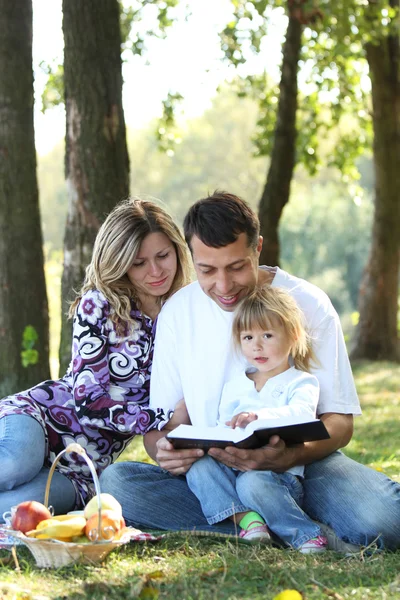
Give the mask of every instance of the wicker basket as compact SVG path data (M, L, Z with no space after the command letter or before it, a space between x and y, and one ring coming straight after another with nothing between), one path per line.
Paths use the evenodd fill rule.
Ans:
M130 538L129 533L123 535L117 540L109 539L105 540L100 537L96 541L85 543L62 542L62 541L50 539L46 540L28 537L19 531L8 530L8 534L24 543L29 549L35 558L37 566L43 568L57 568L76 563L93 563L101 561L114 549L128 542ZM98 532L101 532L101 517L100 488L98 478L93 464L83 447L76 443L72 443L64 450L58 454L50 470L46 486L44 504L48 507L49 494L51 481L56 465L64 453L70 453L74 452L80 455L87 463L94 481L98 502Z

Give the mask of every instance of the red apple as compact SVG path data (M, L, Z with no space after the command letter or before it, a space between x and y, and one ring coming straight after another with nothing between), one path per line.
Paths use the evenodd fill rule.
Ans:
M116 512L108 509L101 510L101 535L98 534L98 513L93 514L86 522L85 530L85 534L89 540L93 541L118 539L118 534L125 526L124 518Z
M50 519L52 516L49 510L42 504L36 501L26 501L19 504L16 508L15 512L12 516L11 521L11 525L14 530L18 530L24 533L28 531L36 529L38 523L46 519Z

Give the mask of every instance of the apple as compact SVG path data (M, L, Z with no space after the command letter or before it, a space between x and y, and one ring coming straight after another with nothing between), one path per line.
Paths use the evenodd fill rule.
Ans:
M111 494L105 493L101 493L100 498L101 510L111 510L117 513L122 517L122 508L120 504ZM94 514L98 514L98 496L94 496L87 504L84 511L84 515L87 520Z
M18 530L24 533L35 529L40 522L46 519L51 519L52 516L49 510L42 504L36 501L24 501L18 505L11 519L11 525L14 530Z
M101 533L99 536L98 527L98 513L93 514L86 522L85 531L85 535L90 541L109 540L117 538L119 533L125 526L124 518L117 512L107 509L101 511Z

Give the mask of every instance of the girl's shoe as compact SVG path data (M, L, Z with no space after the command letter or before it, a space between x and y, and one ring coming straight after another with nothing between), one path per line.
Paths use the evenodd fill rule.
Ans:
M253 527L250 529L242 529L239 535L240 538L246 541L250 542L254 542L271 543L271 538L267 527L265 524L261 524L258 526Z
M326 537L322 536L318 536L310 539L302 545L299 549L300 552L304 554L313 553L318 553L325 552L328 547L328 541Z

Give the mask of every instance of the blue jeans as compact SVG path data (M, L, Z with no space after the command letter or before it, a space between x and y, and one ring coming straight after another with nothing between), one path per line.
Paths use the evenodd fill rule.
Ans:
M308 540L322 534L319 526L310 519L302 510L303 488L301 483L297 477L290 473L277 474L270 471L252 471L240 472L229 468L210 457L206 456L193 464L185 476L189 487L199 500L204 514L209 524L214 524L236 513L253 510L261 515L272 532L288 545L298 549Z
M43 467L45 455L45 436L42 428L38 421L28 415L10 415L0 419L0 522L3 522L3 513L9 511L11 507L16 505L25 500L34 500L43 503L49 469ZM49 504L54 507L56 514L66 513L74 507L76 493L73 485L69 479L55 471L51 482Z
M331 526L339 538L351 543L365 546L377 539L377 547L395 550L400 547L400 484L392 481L382 474L352 460L340 452L336 452L305 467L303 510L313 519ZM199 501L189 489L185 478L172 476L157 466L143 463L119 462L110 466L103 472L100 481L102 491L113 494L122 504L124 515L128 522L140 528L175 530L190 529L222 531L235 534L235 527L232 521L224 521L210 526L203 514Z

